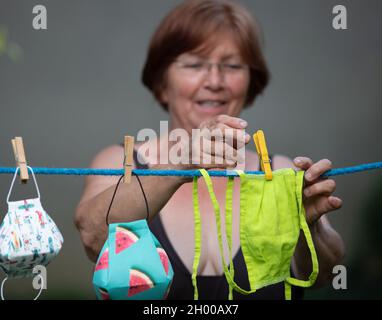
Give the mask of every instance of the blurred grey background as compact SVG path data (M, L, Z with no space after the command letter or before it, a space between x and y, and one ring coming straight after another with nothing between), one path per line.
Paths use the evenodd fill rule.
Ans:
M37 167L87 167L96 153L108 145L121 142L125 134L135 135L142 128L159 129L159 120L166 120L167 116L141 84L140 77L150 37L163 16L181 1L169 0L133 0L29 1L0 0L0 167L15 166L10 140L15 136L23 136L29 165ZM263 30L265 55L272 74L272 80L267 90L243 116L250 124L251 130L264 129L271 152L290 156L306 155L316 161L323 158L331 159L335 168L382 160L381 140L382 60L382 2L378 0L287 0L242 0L243 4L257 17ZM343 209L330 214L330 220L344 238L347 248L348 290L336 291L329 287L307 292L307 298L317 299L368 298L381 298L382 249L378 221L382 223L378 202L382 196L382 171L375 171L337 177L337 193L344 201ZM41 299L94 299L92 284L92 264L88 261L73 222L74 210L82 192L84 178L71 176L37 176L43 205L58 225L65 239L63 251L48 267L48 290L43 292ZM8 299L31 298L34 293L30 281L16 280L6 282L5 292ZM346 5L348 13L348 30L337 31L332 28L332 8L338 4ZM46 5L48 17L48 30L35 31L32 27L32 8L38 4ZM3 217L6 212L6 197L11 181L11 175L0 175L0 206ZM33 183L23 186L17 184L13 199L20 199L34 195ZM375 292L368 286L368 282L375 285Z

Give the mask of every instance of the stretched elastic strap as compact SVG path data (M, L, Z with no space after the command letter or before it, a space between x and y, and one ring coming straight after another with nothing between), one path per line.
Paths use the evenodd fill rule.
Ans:
M108 225L109 227L109 223L108 221L110 213L111 208L115 197L119 186L121 181L124 177L124 175L122 175L119 179L114 190L108 209L105 219L107 227ZM149 216L150 218L149 209L147 198L145 193L141 182L138 176L139 175L137 175L133 173L133 175L135 175L142 191L146 207L147 214L146 219L147 222L149 222Z
M222 242L221 223L220 214L220 207L215 195L212 182L210 177L205 169L199 169L204 178L204 180L207 186L208 191L210 195L212 203L214 208L216 221L217 225L219 245L224 273L228 282L229 286L230 286L238 292L245 295L250 294L255 292L257 290L248 291L243 289L236 284L227 267L225 262L223 249Z
M37 300L41 294L44 286L44 283L43 278L40 273L38 276L40 277L41 281L41 285L39 291L39 292L35 298L32 300ZM2 282L1 285L0 293L1 295L1 300L5 300L3 293L3 288L5 283L8 278L7 276Z
M229 177L228 179L226 193L225 219L226 229L227 241L229 249L229 253L230 261L229 268L230 274L232 279L234 279L234 266L232 256L232 219L233 201L232 203L233 195L234 181L234 177ZM233 288L230 283L228 283L229 287L229 295L228 299L233 301Z
M291 285L286 281L284 281L284 286L285 296L285 300L291 300L292 297L290 296L292 295L291 290Z
M198 300L197 278L197 273L200 259L201 249L201 223L199 206L198 191L198 178L194 176L193 181L193 195L194 217L194 235L195 241L194 258L193 265L192 282L194 289L194 300Z
M308 287L312 286L315 282L319 271L319 268L317 256L311 234L309 228L307 224L306 219L305 209L302 203L302 191L303 187L304 171L297 171L296 188L296 195L298 203L299 212L300 228L302 229L306 239L308 247L310 251L312 262L312 272L307 280L302 280L291 277L288 277L286 280L289 284L302 287Z
M19 170L19 167L17 167L11 183L11 184L7 197L7 204L9 204L9 199L14 185L15 179L16 181L17 174ZM34 173L33 169L29 166L26 167L31 171L33 179L36 187L38 198L39 200L40 198L40 194L39 190Z
M5 298L4 300L3 290L4 284L8 278L7 276L2 282L1 285L1 293L0 291L1 295L1 298L4 302Z

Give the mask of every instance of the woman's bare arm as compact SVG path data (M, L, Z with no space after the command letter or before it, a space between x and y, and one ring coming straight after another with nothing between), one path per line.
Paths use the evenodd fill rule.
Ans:
M85 181L85 185L83 195L76 209L75 218L74 222L79 231L87 254L90 259L95 262L102 247L107 238L108 229L106 223L106 214L119 177L92 176L88 176ZM136 178L133 176L130 184L125 184L121 182L113 202L108 221L109 223L133 221L146 218L147 212L143 194ZM148 203L151 219L158 213L176 191L186 180L180 177L141 176L140 178ZM114 168L119 169L123 167L123 148L117 145L108 148L102 151L96 156L91 165L92 168ZM151 169L174 169L167 165L153 165Z

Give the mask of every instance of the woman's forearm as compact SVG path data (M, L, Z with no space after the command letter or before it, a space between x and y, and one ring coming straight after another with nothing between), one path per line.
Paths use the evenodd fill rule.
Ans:
M108 228L106 224L106 216L116 185L113 185L100 193L94 197L79 204L76 211L75 223L80 232L82 241L85 247L87 254L92 261L96 261L98 255L107 237L108 232ZM147 215L147 211L144 197L136 177L133 176L130 184L120 183L111 208L108 220L109 223L124 222L146 219ZM157 213L161 210L176 191L183 183L189 181L184 178L178 177L140 176L140 180L147 199L150 215L149 220L153 219ZM152 169L169 169L162 166L153 166Z
M314 224L310 229L319 264L319 273L315 285L317 287L324 285L330 282L333 276L333 267L341 263L344 257L345 251L343 240L340 236L330 225L326 218L324 216ZM293 263L295 276L301 279L307 279L312 271L312 265L310 252L306 242L304 234L301 231L293 259Z

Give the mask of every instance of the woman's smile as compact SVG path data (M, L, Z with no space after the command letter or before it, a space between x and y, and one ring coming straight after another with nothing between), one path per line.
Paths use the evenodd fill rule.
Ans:
M202 99L194 101L194 105L200 113L202 113L212 115L216 115L226 113L228 104L228 100L212 99Z

